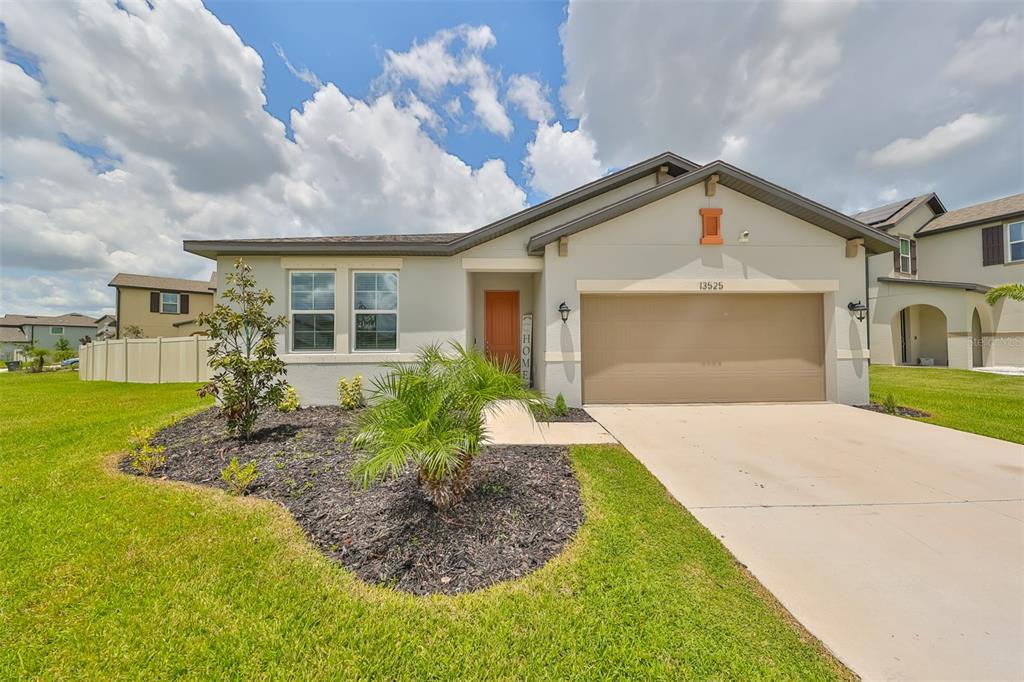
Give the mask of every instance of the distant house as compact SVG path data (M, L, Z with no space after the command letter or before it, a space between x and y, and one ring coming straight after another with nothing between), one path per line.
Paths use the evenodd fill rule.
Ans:
M937 365L963 369L988 366L1024 366L1024 304L1008 299L993 307L986 304L985 295L995 285L1024 281L1024 193L948 211L935 193L931 193L888 204L857 214L852 217L900 240L894 255L883 254L869 258L869 300L872 362L878 364Z
M96 334L96 319L76 312L63 315L55 316L25 315L9 314L0 319L0 359L8 360L21 359L21 352L31 345L53 351L60 338L65 338L73 349L78 347L79 340L87 336L92 337Z
M216 292L216 272L207 280L194 280L124 273L118 273L108 285L116 289L115 338L124 338L130 331L141 330L141 335L148 338L186 336L203 333L195 319L200 313L212 311Z
M93 338L96 340L103 340L116 338L116 317L108 314L101 317L96 321L96 333Z

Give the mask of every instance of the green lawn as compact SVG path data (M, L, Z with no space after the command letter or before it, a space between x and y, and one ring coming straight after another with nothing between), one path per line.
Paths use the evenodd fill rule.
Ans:
M463 597L416 597L364 584L314 551L282 508L261 500L231 498L218 491L131 478L112 471L110 452L124 447L130 424L161 424L198 408L192 385L158 386L79 382L74 374L0 375L0 678L263 678L514 679L615 678L828 679L849 677L849 672L821 653L821 646L801 632L705 529L678 505L630 454L615 447L579 447L571 454L582 484L589 520L563 555L527 578Z
M900 405L919 409L931 413L930 417L921 420L939 425L1019 443L1024 443L1024 377L1003 376L973 371L936 368L899 367L872 365L870 371L870 391L872 401L879 402L891 392Z

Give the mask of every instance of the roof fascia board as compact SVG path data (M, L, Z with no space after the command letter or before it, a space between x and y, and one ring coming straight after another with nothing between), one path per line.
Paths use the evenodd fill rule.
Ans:
M879 277L877 281L893 284L917 285L924 286L931 286L945 288L951 288L980 293L987 293L993 287L977 283L927 280L921 280L905 279L889 277Z
M673 180L632 196L534 236L528 243L528 254L533 255L543 254L543 247L561 237L570 235L624 214L694 185L715 173L720 174L719 184L743 193L728 183L730 178L740 180L770 194L793 203L802 208L819 214L849 229L860 236L889 248L880 250L889 250L898 246L898 239L877 230L835 211L723 162L715 161L698 170L684 175Z

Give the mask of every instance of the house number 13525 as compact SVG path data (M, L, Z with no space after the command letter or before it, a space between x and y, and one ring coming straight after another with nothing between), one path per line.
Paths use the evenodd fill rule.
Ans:
M724 289L724 283L721 281L699 281L699 291L719 291Z

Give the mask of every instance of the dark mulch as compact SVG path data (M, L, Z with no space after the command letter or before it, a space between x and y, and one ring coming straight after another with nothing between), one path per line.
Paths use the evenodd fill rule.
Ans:
M908 407L899 406L895 409L898 416L919 418L932 416L927 412ZM880 413L887 413L883 405L876 403L868 403L870 404L857 405L858 408Z
M591 422L595 421L584 409L572 407L568 409L568 414L561 416L551 412L547 414L535 414L535 418L537 422Z
M528 574L556 555L574 535L583 519L579 485L563 446L497 446L486 448L472 465L472 489L459 506L439 514L421 493L413 470L364 490L349 478L356 456L345 442L338 442L339 431L347 439L353 432L354 414L334 407L316 407L285 414L274 412L261 415L253 439L244 444L227 437L217 410L212 409L183 420L158 433L152 443L165 446L168 461L154 476L224 488L219 474L233 456L242 464L255 460L260 474L249 494L273 500L287 508L317 546L368 582L384 584L415 594L468 592ZM122 471L135 473L124 460Z

